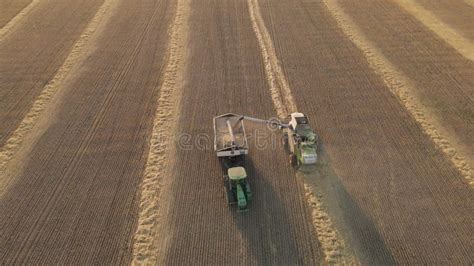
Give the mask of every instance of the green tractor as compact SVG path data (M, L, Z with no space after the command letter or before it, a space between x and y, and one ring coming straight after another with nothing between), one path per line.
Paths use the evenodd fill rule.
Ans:
M229 204L237 204L239 211L243 211L247 210L248 203L251 199L251 192L249 184L247 181L247 175L244 167L239 166L237 167L228 168L227 175L225 178L225 184L226 190L227 200Z
M250 186L247 180L247 174L244 167L245 163L245 157L248 153L248 148L242 116L231 114L226 114L214 118L214 134L215 132L214 148L220 161L224 174L224 184L226 197L229 204L232 205L237 204L239 211L243 211L247 210L249 201L251 200L251 193Z

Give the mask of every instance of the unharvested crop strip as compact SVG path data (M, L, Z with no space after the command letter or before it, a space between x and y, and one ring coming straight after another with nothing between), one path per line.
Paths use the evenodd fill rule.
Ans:
M189 16L189 0L178 0L174 19L168 31L169 41L167 55L167 65L164 71L163 81L160 90L157 102L157 108L155 114L147 161L145 167L143 180L141 186L141 195L137 229L134 237L133 256L132 264L152 264L157 262L158 248L154 245L157 235L157 228L159 221L159 215L158 210L160 206L159 200L161 184L166 174L172 141L172 139L175 134L178 120L177 114L180 106L182 88L183 84L185 53L185 47L187 40L187 28Z
M31 11L40 1L41 0L33 0L17 14L5 25L0 29L0 45L2 41L7 35L9 33L18 25L21 23L21 22Z
M412 0L394 0L398 5L412 15L424 25L440 37L447 43L459 52L463 56L468 59L472 61L474 60L474 45L469 39L465 38L455 30L443 22L435 16L429 11L424 8L419 4Z
M474 0L464 0L467 4L473 7L474 7Z
M356 264L356 259L350 254L345 254L342 252L348 252L342 239L338 234L334 227L330 217L327 212L322 202L321 196L314 193L310 185L304 184L305 195L308 203L311 208L311 215L314 227L321 236L319 236L319 240L324 250L327 264Z
M455 141L451 140L448 134L441 134L440 131L447 132L439 122L426 114L427 110L420 102L415 92L415 87L410 80L403 75L376 47L373 43L370 42L347 14L343 10L336 1L328 0L324 0L325 5L336 20L340 28L343 32L359 49L364 54L369 65L383 80L390 90L399 100L412 116L420 125L424 132L435 144L451 161L464 178L468 181L471 187L474 187L473 172L471 167L465 158L468 158L455 149L451 143L455 143Z
M105 0L85 29L73 47L67 58L58 70L55 75L42 90L40 94L33 103L32 107L20 123L18 127L11 135L2 148L0 146L0 178L5 176L6 165L13 157L20 147L26 136L35 125L41 115L47 107L51 100L56 94L73 67L77 65L86 58L84 52L84 48L90 39L92 34L97 31L100 25L105 25L113 5L114 5L119 1L113 0Z
M290 86L289 85L279 63L273 43L263 20L257 0L247 0L252 26L257 38L263 58L268 85L270 90L274 106L280 119L285 119L289 113L296 112L297 107L292 95ZM328 215L324 207L320 198L314 196L309 185L304 184L305 190L305 196L311 209L311 215L312 223L320 243L327 263L350 263L354 262L351 258L347 258L341 255L347 252L343 241Z
M276 55L275 49L270 36L262 18L259 6L258 1L254 0L248 0L249 13L252 21L252 25L260 46L262 55L264 62L265 71L269 88L270 88L271 96L278 115L280 119L284 119L291 113L297 111L296 105L292 95L290 87L282 70Z

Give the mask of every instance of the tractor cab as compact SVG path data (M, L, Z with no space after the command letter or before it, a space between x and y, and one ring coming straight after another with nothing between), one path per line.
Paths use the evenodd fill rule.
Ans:
M242 180L244 180L248 177L247 176L245 169L242 167L233 167L228 169L228 175L230 180L236 183L238 183Z

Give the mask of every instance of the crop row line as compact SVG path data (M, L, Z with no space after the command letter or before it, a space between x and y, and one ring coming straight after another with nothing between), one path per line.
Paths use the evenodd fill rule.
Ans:
M297 112L297 106L292 94L291 89L283 72L281 67L271 38L261 14L258 0L247 0L250 15L252 22L252 26L258 41L265 66L265 72L273 103L278 115L281 119L285 119L289 113ZM305 184L305 194L308 204L312 211L311 220L319 241L321 245L324 256L325 262L338 262L343 263L346 258L339 256L345 248L345 244L328 215L320 199L312 196L311 190L309 186ZM320 216L327 217L327 219L319 219ZM331 235L326 232L331 230Z
M154 244L156 240L157 234L156 230L159 222L159 211L160 204L159 199L161 187L161 183L167 171L169 150L172 143L172 138L177 128L177 117L181 99L183 82L185 54L185 48L187 41L187 28L189 16L189 0L178 0L176 8L176 13L168 31L169 41L167 55L167 63L164 73L163 80L158 97L157 104L150 141L148 155L143 178L140 188L140 202L138 218L138 225L134 237L132 264L152 263L157 261L158 249Z
M401 73L367 38L364 34L352 20L335 1L324 0L325 5L336 20L340 28L343 32L356 46L365 56L369 65L377 75L381 77L384 82L390 90L399 100L399 101L418 123L423 131L432 141L439 150L443 152L448 159L452 162L455 167L468 182L471 187L474 187L473 170L466 160L466 156L460 153L451 143L457 143L447 134L441 134L447 131L436 119L429 118L428 111L423 105L415 93L415 87L410 80Z
M110 17L111 10L118 1L110 0L106 0L100 7L83 32L67 57L52 79L45 85L40 94L35 100L31 108L20 123L17 129L11 135L0 149L0 176L5 176L7 164L11 161L25 139L27 135L37 123L40 117L44 112L53 98L61 88L72 69L83 61L86 57L85 48L94 33L98 30L100 26L105 24Z
M40 1L41 0L33 0L17 14L5 25L1 28L0 29L0 44L1 44L3 40L14 28L20 24L23 20L33 9Z

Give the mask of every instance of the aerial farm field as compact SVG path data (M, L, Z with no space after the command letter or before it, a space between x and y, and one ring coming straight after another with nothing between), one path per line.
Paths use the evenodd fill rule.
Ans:
M328 264L381 265L404 264L474 265L474 51L474 2L470 0L225 0L0 0L0 265L32 264L285 265L324 265ZM249 147L244 166L252 195L236 186L235 195L245 195L245 212L230 204L223 177L233 180L214 150L214 116L231 113L267 120L280 119L284 130L250 120L244 123ZM317 136L317 164L298 168L292 166L283 138L289 114L304 113ZM232 143L237 142L228 122Z

